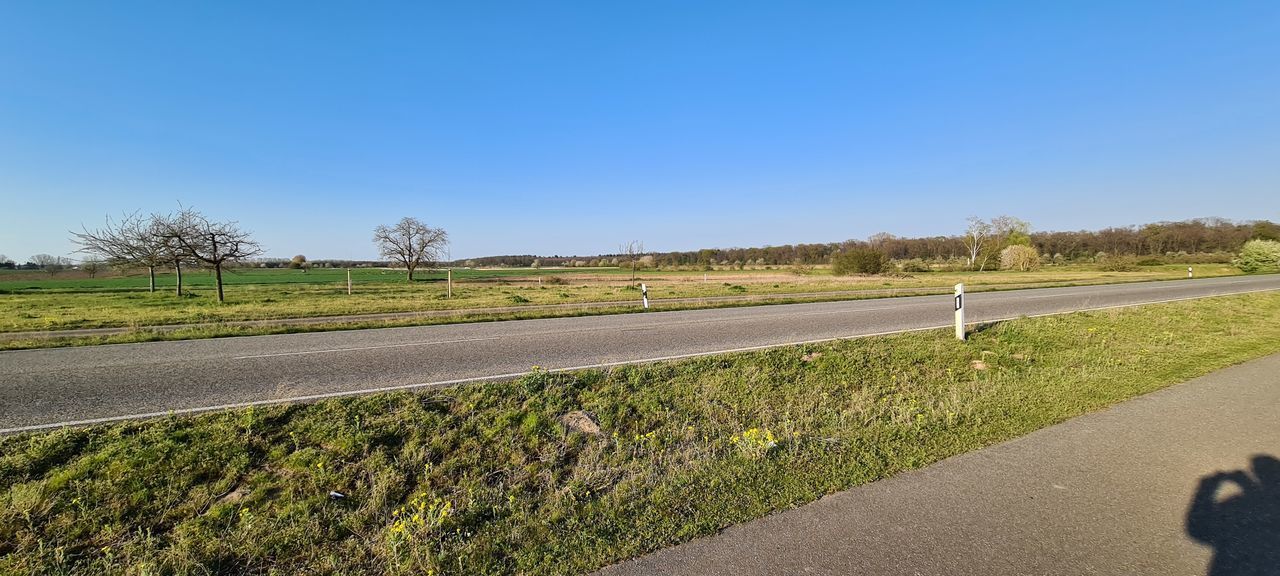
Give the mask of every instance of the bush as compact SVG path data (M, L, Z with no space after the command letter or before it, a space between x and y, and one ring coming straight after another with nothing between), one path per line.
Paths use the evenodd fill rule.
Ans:
M1028 271L1038 268L1040 264L1040 257L1038 251L1033 247L1022 245L1012 245L1003 249L1000 253L1000 268L1006 270Z
M930 265L922 259L917 258L900 261L898 264L899 269L903 272L911 273L914 272L930 272L932 269Z
M1233 263L1236 254L1226 252L1196 253L1189 254L1181 252L1176 254L1168 255L1166 257L1167 262L1171 264L1199 264L1222 263Z
M1137 270L1136 258L1131 256L1115 255L1107 255L1102 253L1098 260L1098 268L1100 271L1117 272L1125 272Z
M1245 273L1274 272L1280 271L1280 242L1272 240L1250 240L1244 244L1239 255L1232 263Z
M837 253L832 260L832 275L871 274L879 274L886 268L886 260L883 254L874 250L860 248L856 248Z

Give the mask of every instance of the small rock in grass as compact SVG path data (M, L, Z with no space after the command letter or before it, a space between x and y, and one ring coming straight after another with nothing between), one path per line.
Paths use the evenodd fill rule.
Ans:
M561 416L559 420L565 427L571 431L597 436L601 435L601 430L598 421L594 415L589 412L580 410L575 410Z
M235 503L240 501L248 494L249 490L244 485L237 485L233 490L225 494L218 499L218 503Z
M812 352L802 356L801 360L806 363L811 362L823 354L820 352Z
M982 360L971 360L971 366L974 370L978 370L980 371L989 369L986 362Z

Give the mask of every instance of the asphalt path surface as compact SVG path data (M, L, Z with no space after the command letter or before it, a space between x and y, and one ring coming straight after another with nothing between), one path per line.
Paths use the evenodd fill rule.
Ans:
M518 376L537 366L553 370L605 366L948 326L953 322L952 296L947 295L499 322L310 333L0 352L0 433L267 403L313 400L326 397ZM969 323L1259 291L1280 289L1280 275L1256 276L975 293L965 296Z
M1280 576L1280 383L1280 355L1274 355L1171 387L1000 445L947 459L930 467L828 496L808 505L729 528L723 532L600 570L598 576L795 575L944 575L948 576L1081 575L1145 575Z

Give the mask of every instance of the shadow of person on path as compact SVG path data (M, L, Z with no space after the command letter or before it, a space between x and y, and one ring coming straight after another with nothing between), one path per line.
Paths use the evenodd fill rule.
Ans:
M1268 455L1256 455L1251 458L1251 473L1241 470L1217 473L1203 477L1187 511L1186 529L1191 538L1214 548L1214 555L1208 571L1208 576L1280 576L1280 460ZM1237 488L1220 496L1233 485Z

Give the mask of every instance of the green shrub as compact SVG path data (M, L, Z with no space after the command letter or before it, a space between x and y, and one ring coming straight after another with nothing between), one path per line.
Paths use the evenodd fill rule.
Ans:
M1115 272L1121 272L1136 271L1138 266L1136 258L1131 256L1119 255L1104 255L1098 262L1098 268L1100 271Z
M915 258L913 259L904 260L898 263L898 266L901 271L909 273L916 272L928 272L932 270L931 265L922 259Z
M1166 254L1165 260L1171 264L1199 264L1222 263L1232 263L1236 255L1228 252L1194 253L1189 254L1184 252Z
M832 257L832 275L871 274L880 274L885 268L887 263L883 254L874 250L861 248L856 248L843 251Z
M1247 273L1274 272L1280 271L1280 242L1272 240L1250 240L1244 244L1239 255L1233 262L1240 270Z

